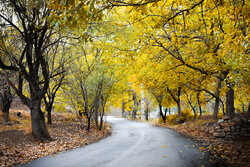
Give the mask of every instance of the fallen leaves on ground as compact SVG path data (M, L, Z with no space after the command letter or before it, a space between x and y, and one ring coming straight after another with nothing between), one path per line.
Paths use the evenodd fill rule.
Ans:
M221 139L215 138L204 131L201 127L201 125L205 122L209 122L209 121L213 122L215 120L210 120L206 118L204 119L198 119L195 121L191 121L186 123L182 125L173 125L166 123L165 124L161 123L160 123L156 120L152 121L151 123L157 126L165 127L173 129L185 135L186 136L198 141L199 141L199 146L200 144L199 150L203 152L209 151L211 155L211 157L210 161L213 162L218 162L223 165L227 166L236 167L250 167L250 140L248 139L240 140L242 139L233 140L225 139Z
M89 133L89 131L80 129L80 124L76 122L64 121L62 120L58 122L58 118L53 124L48 126L49 131L53 140L41 143L37 141L33 138L31 134L30 125L27 127L23 127L27 124L23 124L22 120L19 120L21 124L9 126L0 126L0 161L1 167L10 166L17 164L22 164L30 162L32 160L49 155L55 158L55 154L62 151L69 150L96 142L107 136L111 134L111 127L106 123L102 132L93 126ZM11 126L18 126L19 128L15 129Z

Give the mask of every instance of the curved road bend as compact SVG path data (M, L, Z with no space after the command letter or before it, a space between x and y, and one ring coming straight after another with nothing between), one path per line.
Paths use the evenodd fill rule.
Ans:
M22 165L22 167L96 167L189 167L214 166L208 162L209 156L199 151L199 148L195 142L172 130L165 128L156 127L145 123L135 122L120 118L111 117L107 117L107 121L112 124L113 132L111 136L100 141L100 142L65 152L59 153L55 157L49 156L32 161L31 164Z

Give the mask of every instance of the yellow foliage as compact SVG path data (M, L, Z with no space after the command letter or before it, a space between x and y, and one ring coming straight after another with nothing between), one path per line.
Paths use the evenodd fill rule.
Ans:
M64 105L62 104L55 104L54 107L55 112L61 112L65 113L66 112L65 103Z
M174 124L175 120L178 118L178 114L174 114L172 115L168 115L166 118L167 122L171 124Z
M191 109L187 108L183 109L185 110L182 110L181 114L182 112L182 118L189 120L193 119L193 117L194 117L192 112Z

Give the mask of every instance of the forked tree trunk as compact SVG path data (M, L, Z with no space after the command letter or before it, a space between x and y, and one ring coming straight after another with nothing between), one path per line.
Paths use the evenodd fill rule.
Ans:
M167 90L170 94L172 98L175 102L177 106L178 110L178 117L181 117L182 116L181 111L181 103L180 105L181 101L180 99L181 93L181 87L178 87L177 98L172 91L168 88L167 89Z
M40 141L48 140L52 140L52 138L50 136L46 127L44 116L40 107L41 103L41 100L38 98L34 99L32 99L30 103L29 107L31 111L31 116L32 132L33 136Z
M166 118L163 113L162 111L162 107L160 103L159 104L160 115L163 120L164 124L166 122Z
M164 114L165 119L166 118L168 110L168 108L166 108Z

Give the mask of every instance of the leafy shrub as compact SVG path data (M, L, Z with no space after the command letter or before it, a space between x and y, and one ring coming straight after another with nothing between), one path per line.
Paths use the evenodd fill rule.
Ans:
M194 118L194 114L192 112L189 108L185 108L182 112L182 118L186 120L192 120Z
M166 117L166 121L171 124L174 124L177 118L178 118L178 114L172 114L174 115L169 115Z
M186 121L191 120L195 117L194 116L192 112L189 108L187 108L182 111L182 116L180 117L179 118L178 114L169 115L166 117L166 121L171 124L180 124L185 122Z
M55 112L59 112L66 113L66 109L64 105L60 104L56 104L55 106L54 104L54 110Z

